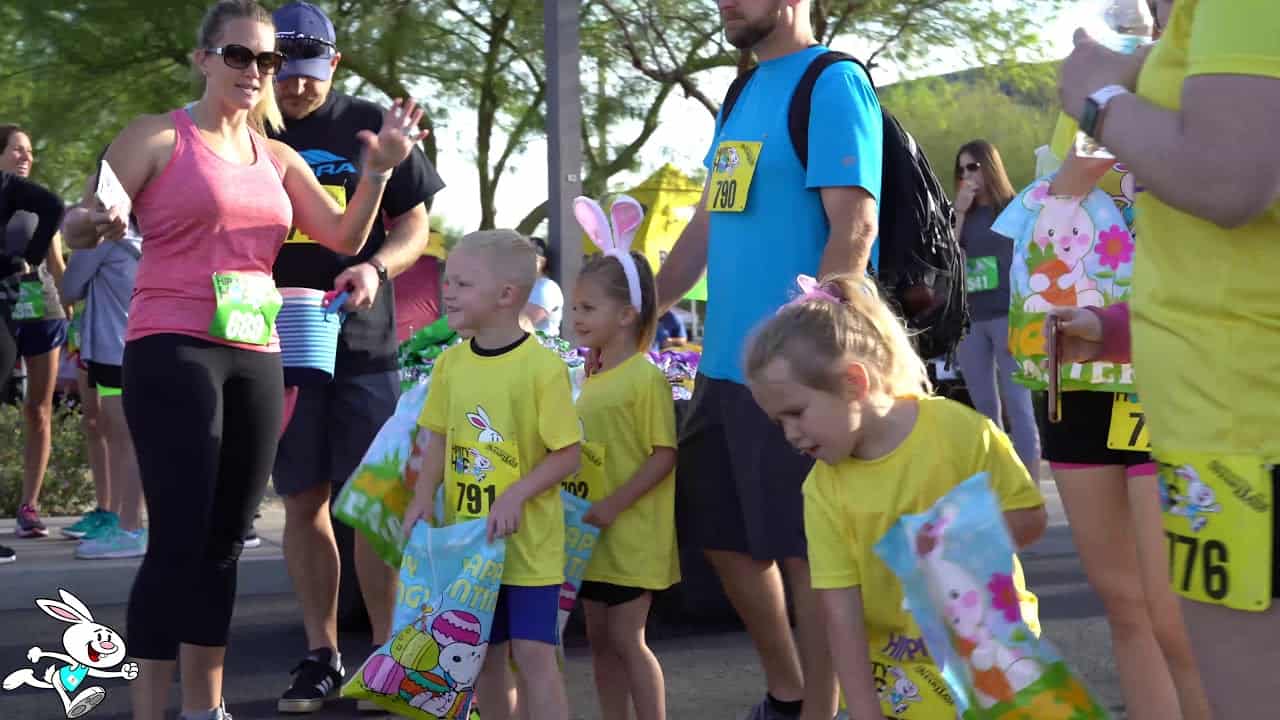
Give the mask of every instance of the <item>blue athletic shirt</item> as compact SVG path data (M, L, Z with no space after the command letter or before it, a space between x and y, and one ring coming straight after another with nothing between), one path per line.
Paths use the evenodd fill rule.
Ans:
M879 202L882 164L882 115L875 92L864 72L854 62L833 63L819 78L813 92L809 129L808 170L803 168L791 143L787 122L789 104L795 88L809 63L828 48L816 46L786 56L762 62L740 95L724 127L717 116L717 132L703 163L710 172L720 141L758 141L763 143L744 212L714 212L710 213L706 323L700 372L713 378L745 383L742 360L745 343L756 326L795 296L797 274L817 275L830 229L818 190L824 187L861 186ZM878 238L872 247L871 265L878 267Z

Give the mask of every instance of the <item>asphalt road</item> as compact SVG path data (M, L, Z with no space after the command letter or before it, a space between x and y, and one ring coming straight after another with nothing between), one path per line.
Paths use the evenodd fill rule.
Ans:
M763 694L762 678L747 636L737 629L662 626L651 631L651 642L663 665L668 687L668 715L675 720L734 720ZM1054 642L1107 706L1120 711L1120 694L1110 658L1109 638L1096 596L1089 590L1069 541L1068 527L1052 527L1048 538L1023 556L1028 582L1040 599L1045 635ZM242 598L238 604L230 643L226 696L235 720L277 719L276 700L305 644L296 603L290 594ZM0 612L0 676L27 665L26 650L35 643L47 649L59 648L61 625L34 608ZM567 679L574 720L597 720L589 656L581 639L569 639ZM51 691L23 690L0 693L0 720L55 720L62 717L61 704ZM125 720L128 716L128 692L123 680L103 681L108 696L85 720ZM342 638L349 673L364 659L356 656L370 645L368 635L347 632ZM352 701L337 701L310 718L359 718ZM124 606L92 607L98 620L123 628Z

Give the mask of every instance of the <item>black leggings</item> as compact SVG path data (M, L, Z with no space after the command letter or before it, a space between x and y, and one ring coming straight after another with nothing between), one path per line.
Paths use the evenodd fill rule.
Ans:
M226 646L236 590L237 565L243 542L268 481L277 446L283 414L283 375L279 354L243 350L181 335L158 333L126 344L123 363L123 407L135 444L150 527L147 551L133 584L127 615L129 649L135 657L156 660L176 660L179 643L212 647Z

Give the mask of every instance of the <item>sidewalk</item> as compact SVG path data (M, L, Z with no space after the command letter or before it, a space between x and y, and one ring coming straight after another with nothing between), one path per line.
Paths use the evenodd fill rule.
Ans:
M14 537L15 519L0 519L0 543L13 547L17 555L16 562L0 566L0 611L31 608L35 597L46 597L60 586L71 590L91 607L126 603L140 559L118 560L79 560L74 557L76 541L64 538L61 529L75 523L76 517L46 517L45 521L50 530L50 537L39 539L19 539ZM284 511L280 502L263 502L255 528L262 541L261 546L242 552L237 589L238 596L287 594L293 591L282 553ZM1021 554L1025 559L1075 554L1061 503L1046 464L1043 468L1041 490L1045 497L1050 529L1042 540Z
M0 565L0 611L32 608L34 598L47 596L59 587L73 590L78 597L91 607L126 603L140 559L104 560L80 560L73 557L77 542L62 535L61 530L77 521L78 517L47 517L43 519L51 532L47 538L19 539L14 536L15 520L11 518L0 519L0 543L12 547L17 555L16 562ZM263 503L260 518L255 521L255 528L263 543L259 547L244 550L239 567L237 592L240 596L289 593L292 589L282 554L284 511L280 503Z

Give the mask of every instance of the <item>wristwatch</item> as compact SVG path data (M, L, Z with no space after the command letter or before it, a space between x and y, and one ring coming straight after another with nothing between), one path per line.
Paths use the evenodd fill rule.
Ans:
M386 283L389 279L388 271L385 265L375 256L370 258L368 262L376 271L381 285Z
M1101 129L1101 121L1107 105L1115 98L1129 93L1128 89L1119 85L1109 85L1098 90L1086 98L1085 105L1079 126L1081 131L1095 140L1099 140L1099 136Z

